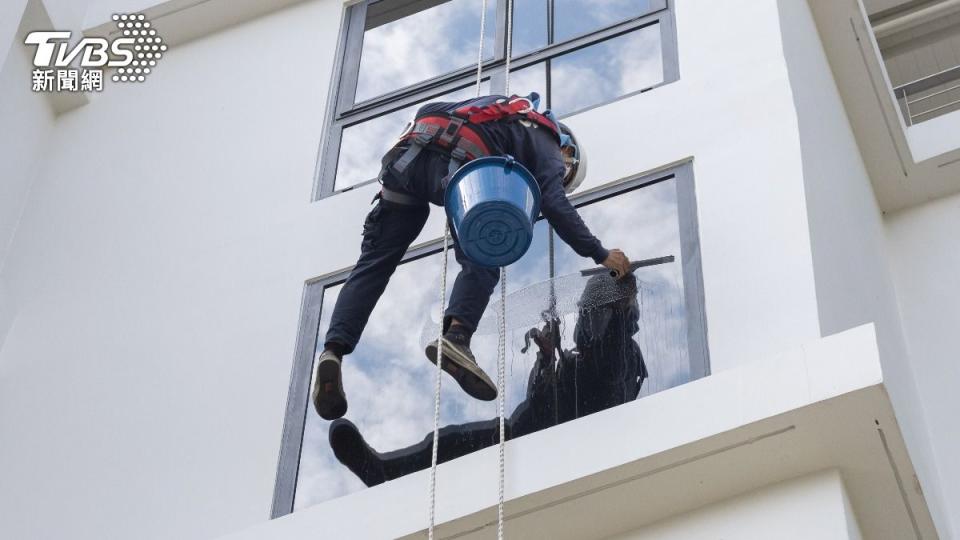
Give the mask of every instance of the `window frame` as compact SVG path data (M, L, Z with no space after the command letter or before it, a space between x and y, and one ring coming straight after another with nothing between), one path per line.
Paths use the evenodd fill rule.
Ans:
M687 339L690 367L690 382L710 374L709 357L695 187L691 161L649 173L645 173L607 184L600 188L573 195L570 199L574 206L579 208L674 178L677 192L677 217L679 229L684 298L687 315ZM291 372L286 409L276 476L271 519L293 513L306 416L312 409L309 398L325 289L344 283L351 272L351 267L342 269L308 280L305 284L302 300L300 320ZM400 265L442 252L442 239L438 238L410 248L401 261Z
M324 121L324 129L319 150L312 199L319 200L372 183L376 179L369 179L339 190L335 188L336 174L344 129L475 84L476 65L471 65L359 102L354 102L358 80L367 10L372 3L400 0L366 0L344 8ZM563 115L563 119L679 80L677 43L673 12L673 0L652 0L650 8L642 14L593 31L575 36L563 42L553 43L553 26L554 0L548 0L548 45L511 58L511 72L540 63L547 65L546 93L550 95L550 59L656 24L660 24L663 79L660 83ZM489 80L491 92L503 92L506 42L506 0L494 0L496 5L494 53L492 58L484 61L481 67L482 78Z

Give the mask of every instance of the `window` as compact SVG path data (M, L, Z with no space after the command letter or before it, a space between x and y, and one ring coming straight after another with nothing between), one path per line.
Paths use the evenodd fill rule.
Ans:
M620 247L635 260L674 255L676 261L639 269L637 290L616 301L636 301L633 324L621 316L618 323L594 326L584 303L591 302L589 279L579 273L594 263L577 255L559 239L554 243L554 280L550 280L550 229L544 221L537 222L534 242L524 257L508 269L507 401L506 408L515 437L673 387L706 375L708 367L693 183L689 164L674 170L631 180L572 199L587 224L608 247ZM441 259L439 241L408 254L372 315L360 345L344 362L344 383L350 405L346 418L354 423L370 445L380 453L396 452L384 479L419 470L429 462L428 446L420 445L432 432L434 366L424 358L424 344L435 337ZM320 419L309 400L313 360L347 271L307 285L296 358L292 378L274 504L275 517L364 488L365 483L335 457L327 438L331 423ZM444 374L441 422L451 426L440 444L441 454L461 455L496 443L496 403L473 400ZM541 313L550 307L551 287L560 323L560 345L567 371L551 380L539 378L531 384L531 373L537 373L537 344L524 352L528 330L545 326ZM496 374L498 292L495 293L471 345L483 369ZM621 336L625 347L587 346L584 340L597 335ZM629 371L640 354L649 374L638 389L620 382L636 380L636 371ZM448 285L460 269L450 254Z
M346 9L337 68L328 106L328 125L321 152L317 193L319 198L375 181L381 158L419 106L430 101L458 101L474 96L482 0L384 0L362 2ZM678 76L674 30L666 0L524 0L514 2L513 48L510 79L511 94L540 93L545 103L562 117L676 80ZM482 93L505 92L506 0L489 0L486 16L482 72Z

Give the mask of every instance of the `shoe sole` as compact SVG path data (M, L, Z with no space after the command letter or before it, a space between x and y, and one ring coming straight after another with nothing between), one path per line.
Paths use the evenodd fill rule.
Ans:
M496 400L497 394L496 387L486 374L471 360L463 355L448 341L444 339L444 361L441 368L452 377L467 394L476 399L486 401ZM436 366L437 349L436 344L432 343L427 346L425 353L428 359Z
M347 412L347 402L342 389L341 371L339 362L330 360L321 362L318 367L316 381L314 386L312 398L317 413L326 420L334 420L342 417Z

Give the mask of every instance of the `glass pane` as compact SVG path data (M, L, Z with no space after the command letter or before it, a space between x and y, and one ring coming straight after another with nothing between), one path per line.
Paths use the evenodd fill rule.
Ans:
M677 214L677 191L674 179L642 188L580 209L580 215L607 248L620 248L634 261L673 255L677 262L638 269L635 274L640 283L638 299L641 307L639 330L633 337L642 350L649 376L641 389L640 396L651 394L688 382L690 378L687 338L687 324L680 250L680 232ZM556 243L556 271L559 276L582 269L585 260L559 239ZM568 314L568 328L573 321Z
M547 12L547 6L550 0L522 0L514 2L514 10L512 56L515 57L548 45L548 36L547 27L548 23Z
M663 73L660 24L655 24L555 58L551 62L552 92L552 108L559 116L606 102L629 93L650 87L663 81Z
M537 222L534 243L522 259L508 269L506 391L509 437L518 437L689 381L685 310L675 181L671 179L584 207L580 214L607 247L621 247L633 260L675 254L678 262L637 270L637 288L608 288L609 278L583 278L578 271L595 266L558 240L555 247L556 279L549 279L549 229L544 221ZM330 445L330 426L308 406L295 503L299 509L429 467L432 435L434 366L425 359L422 348L436 335L440 257L436 255L400 265L373 314L358 348L344 360L344 384L350 406L346 417L357 429L339 424L360 446L340 446L340 462ZM440 460L445 461L497 443L496 402L481 402L469 397L445 373L442 389ZM473 339L472 348L485 372L496 377L498 291L495 295ZM550 340L533 340L525 351L528 331L547 328L543 314L553 303L560 323L556 335L560 352L551 351ZM326 290L320 324L320 338L326 330L340 286ZM650 375L636 388L641 359ZM450 285L459 269L452 256L447 280Z
M436 4L428 9L368 29L364 32L355 103L410 85L477 63L482 0L450 0L445 2L430 2ZM484 58L492 58L494 49L496 1L488 1L484 42Z
M541 97L540 110L543 111L546 107L546 65L541 63L515 71L511 71L510 78L510 94L521 95L527 95L533 92L537 92Z
M555 14L554 44L583 34L601 29L625 20L647 14L660 1L654 0L555 0Z
M471 86L442 96L424 101L403 109L343 129L334 190L340 190L375 179L379 173L381 165L380 160L386 151L395 143L397 138L421 106L429 101L459 101L471 98L476 94L475 86ZM481 93L489 93L489 81L484 81L481 85Z

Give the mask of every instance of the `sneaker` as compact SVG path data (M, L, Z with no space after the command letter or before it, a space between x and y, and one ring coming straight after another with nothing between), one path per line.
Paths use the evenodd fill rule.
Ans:
M326 420L333 420L341 417L346 413L347 403L342 383L341 372L341 359L333 352L326 350L319 356L316 379L312 395L314 406L319 415Z
M448 334L441 338L443 342L443 356L442 369L452 376L466 393L477 399L485 401L491 401L497 398L497 389L494 383L478 365L474 356L468 345L455 337ZM425 351L427 358L436 365L437 351L437 342L435 341L427 346Z
M329 443L336 458L352 472L366 485L370 487L386 482L383 460L380 455L368 445L355 425L350 421L341 418L332 422L329 429Z

